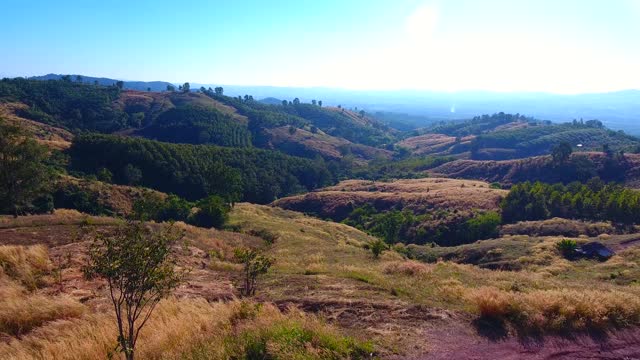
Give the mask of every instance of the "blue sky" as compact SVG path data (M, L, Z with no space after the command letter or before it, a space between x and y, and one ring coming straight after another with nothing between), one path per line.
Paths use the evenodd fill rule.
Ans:
M319 86L355 89L391 89L533 91L572 93L607 91L640 87L640 0L390 0L258 1L93 0L57 1L3 0L0 36L0 76L28 76L49 73L77 73L131 80L158 80L220 84L288 86Z

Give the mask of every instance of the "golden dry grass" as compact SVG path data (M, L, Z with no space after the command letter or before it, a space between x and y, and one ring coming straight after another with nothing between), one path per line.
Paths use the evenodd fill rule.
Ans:
M600 329L604 330L613 326L626 326L640 324L640 300L636 295L617 291L579 290L536 290L529 292L511 292L489 287L484 287L470 292L468 296L481 316L492 319L507 321L518 327L531 330L544 331L551 330L556 331Z
M53 214L22 216L15 218L12 216L0 216L0 229L27 227L42 227L58 225L78 225L82 224L89 225L115 225L121 223L121 220L109 217L96 216L92 216L78 212L77 210L61 209L56 209Z
M379 182L360 180L349 180L343 181L336 185L305 194L285 198L275 201L273 205L291 210L314 213L324 217L343 218L354 208L367 204L374 204L378 210L382 210L400 206L418 213L424 213L430 210L445 209L452 210L469 211L473 209L486 210L497 210L502 197L506 195L508 191L490 188L488 183L479 181L438 178L416 179L399 180L391 182Z
M80 317L86 310L85 306L78 302L66 296L53 296L31 293L27 291L22 287L15 283L10 281L2 281L0 284L0 332L10 334L14 336L22 335L50 321Z
M43 277L49 272L51 268L47 248L41 245L27 247L21 246L0 246L0 279L9 277L8 278L19 283L32 290L38 287L44 283Z

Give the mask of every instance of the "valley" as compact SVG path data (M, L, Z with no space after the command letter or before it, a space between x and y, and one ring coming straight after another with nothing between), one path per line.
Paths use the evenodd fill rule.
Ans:
M597 120L556 123L515 114L496 113L409 130L393 129L368 112L323 105L321 101L259 101L250 96L229 97L222 88L190 90L189 85L152 91L126 90L117 86L62 80L5 79L0 82L0 119L3 181L0 201L0 354L3 359L89 359L113 357L118 336L109 282L86 274L96 252L138 225L142 235L125 238L133 254L140 238L175 231L177 241L170 243L171 268L183 276L162 296L141 332L135 352L140 359L362 359L531 358L585 357L592 353L615 358L640 356L640 295L637 284L640 273L640 193L638 189L639 138L610 130Z

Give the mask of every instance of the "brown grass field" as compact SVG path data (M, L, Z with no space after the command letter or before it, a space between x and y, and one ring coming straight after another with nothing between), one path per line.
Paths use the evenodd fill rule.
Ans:
M323 218L344 219L353 208L368 204L373 205L377 210L382 211L394 208L405 208L421 214L436 209L449 209L461 211L478 210L497 210L501 199L507 191L490 188L488 183L480 181L450 179L444 178L423 178L417 179L398 180L389 182L358 180L345 180L334 186L317 190L306 194L279 199L272 205L291 210L315 214Z

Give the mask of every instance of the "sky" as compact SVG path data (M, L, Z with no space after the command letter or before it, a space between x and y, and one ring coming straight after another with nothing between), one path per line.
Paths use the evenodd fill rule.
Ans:
M419 90L450 91L473 90L573 93L603 92L627 89L640 89L640 0L322 0L318 1L250 0L239 1L219 0L200 1L152 0L2 0L2 26L0 30L0 76L32 76L50 73L79 74L129 80L187 82L212 84L323 87L368 90Z

